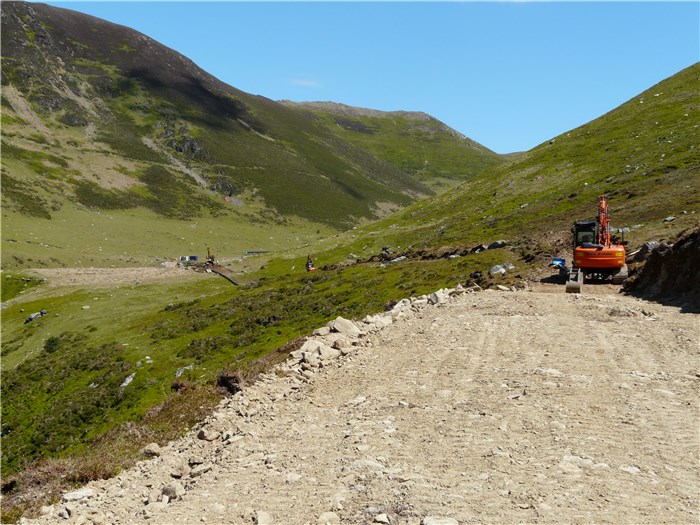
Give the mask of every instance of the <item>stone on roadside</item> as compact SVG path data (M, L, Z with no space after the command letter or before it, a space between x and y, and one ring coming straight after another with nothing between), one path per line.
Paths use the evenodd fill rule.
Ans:
M198 433L197 436L199 439L207 441L213 441L218 439L222 435L217 431L201 429Z
M94 497L96 494L94 490L89 488L85 488L79 490L70 492L63 494L62 499L64 501L78 501L80 500Z
M318 525L338 525L341 523L338 515L334 512L325 512L319 516L318 521Z
M322 336L320 337L326 336L330 334L330 329L328 326L324 326L316 329L312 332L312 335L317 336Z
M438 290L437 292L434 292L428 295L428 302L433 305L446 303L449 295L442 290Z
M212 468L212 464L208 463L204 464L202 464L195 467L190 471L190 477L194 478L199 476L211 470Z
M340 356L340 351L331 347L326 345L319 346L319 357L322 362L327 362L335 359Z
M330 322L329 327L333 332L337 332L349 337L354 338L358 338L362 333L355 323L351 320L345 319L339 316L334 320Z
M255 525L274 525L274 520L270 514L266 512L262 511L257 511L255 514Z
M160 446L156 443L150 443L141 450L141 454L151 457L156 457L160 456L162 452Z
M411 305L411 301L408 299L403 299L399 301L393 306L392 311L397 312L408 309Z
M191 467L204 463L204 459L200 456L195 455L195 456L190 457L188 461L188 465Z
M169 502L175 500L181 497L185 493L185 489L181 483L177 482L173 482L163 487L161 491L161 495L168 498Z

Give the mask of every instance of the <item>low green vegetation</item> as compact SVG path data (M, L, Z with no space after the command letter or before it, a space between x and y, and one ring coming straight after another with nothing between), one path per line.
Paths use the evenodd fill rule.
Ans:
M27 291L44 283L44 279L18 274L0 274L0 283L1 301L4 302L14 298Z

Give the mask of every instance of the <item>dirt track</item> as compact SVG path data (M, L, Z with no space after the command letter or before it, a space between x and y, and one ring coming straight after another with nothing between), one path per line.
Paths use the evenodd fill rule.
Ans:
M243 393L223 401L219 411L207 421L200 440L195 433L162 449L162 456L143 462L116 479L90 484L94 492L89 498L48 508L44 523L174 523L247 524L387 523L396 524L445 523L698 523L700 519L700 400L700 316L680 313L677 309L588 288L586 295L565 295L560 287L543 292L485 292L459 295L445 304L412 310L379 332L360 338L358 346L305 381L293 374L269 376ZM69 506L70 520L56 517Z
M49 286L54 287L79 286L111 287L141 283L163 283L207 278L206 274L196 272L174 266L166 267L109 268L70 268L30 269L30 273L39 275L47 280Z

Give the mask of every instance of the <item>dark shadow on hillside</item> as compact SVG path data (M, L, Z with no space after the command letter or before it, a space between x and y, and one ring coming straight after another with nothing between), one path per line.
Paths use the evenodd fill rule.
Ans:
M144 87L161 94L166 99L179 101L185 105L200 110L203 114L197 115L187 111L187 118L195 120L210 127L220 129L229 128L230 124L225 119L234 119L243 118L247 113L247 108L242 102L214 93L198 79L189 75L172 79L171 83L162 79L158 71L153 71L149 68L132 68L127 73L127 77L141 82Z

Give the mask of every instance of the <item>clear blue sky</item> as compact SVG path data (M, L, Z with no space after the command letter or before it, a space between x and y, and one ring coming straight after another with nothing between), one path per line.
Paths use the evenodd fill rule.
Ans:
M554 136L595 119L662 80L700 60L700 2L672 2L258 2L133 2L48 2L131 27L180 52L213 75L236 88L275 100L328 101L381 110L413 110L427 112L465 135L500 153L527 150Z

